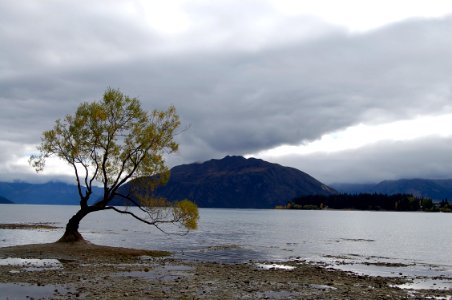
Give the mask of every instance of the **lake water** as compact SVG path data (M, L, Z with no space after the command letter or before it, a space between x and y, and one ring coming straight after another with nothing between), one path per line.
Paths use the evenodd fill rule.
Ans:
M346 211L251 210L245 209L200 209L199 229L186 235L168 235L126 216L109 211L93 213L82 220L80 231L85 238L97 244L173 251L177 257L187 259L210 260L225 262L262 261L282 261L296 258L327 264L337 268L371 275L394 276L418 276L452 278L452 214L438 213ZM53 222L58 226L64 227L67 221L77 210L77 206L13 205L0 205L0 223L22 223ZM0 230L0 247L21 244L53 242L62 235L64 229L56 230Z

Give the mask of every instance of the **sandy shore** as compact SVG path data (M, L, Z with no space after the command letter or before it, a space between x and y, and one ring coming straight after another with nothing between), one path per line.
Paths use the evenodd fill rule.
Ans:
M62 243L51 243L0 248L0 257L3 262L0 266L0 289L4 297L18 296L38 298L65 299L172 299L404 299L408 298L425 299L432 297L442 297L446 299L452 292L427 290L417 291L404 290L392 286L403 283L402 279L360 276L306 263L302 261L293 261L285 263L288 269L280 269L269 262L259 266L255 263L237 264L223 264L175 260L165 252L97 246L87 243L66 244ZM23 260L5 259L7 258L22 258Z

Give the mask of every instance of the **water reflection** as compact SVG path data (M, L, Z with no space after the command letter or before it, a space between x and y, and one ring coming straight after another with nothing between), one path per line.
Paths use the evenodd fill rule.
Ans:
M169 265L159 266L155 266L151 270L137 271L125 272L121 272L116 274L117 276L128 277L132 278L133 277L137 277L147 279L156 279L160 280L165 281L173 280L177 278L189 276L194 269L194 267L190 266L170 264Z
M179 251L174 253L176 258L190 260L194 260L211 262L228 263L241 263L250 261L263 260L266 258L262 253L251 249L247 249L236 245L235 246L227 245L216 245L218 246L200 247L195 249L191 249Z
M39 286L27 284L11 283L0 283L0 288L2 299L33 299L31 298L40 299L47 299L51 297L56 294L64 295L67 293L74 292L72 288L62 285L51 285Z
M450 278L449 280L445 279L435 279L426 278L422 279L416 279L411 282L405 284L399 285L396 286L403 289L409 289L420 290L425 289L446 290L452 290L452 281Z

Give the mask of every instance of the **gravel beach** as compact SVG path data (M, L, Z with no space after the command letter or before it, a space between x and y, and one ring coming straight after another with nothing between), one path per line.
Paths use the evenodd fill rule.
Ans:
M0 289L1 299L93 299L288 299L450 299L452 291L424 290L406 290L395 286L404 283L404 279L362 276L304 262L300 260L286 262L282 265L270 262L231 264L180 260L172 258L167 252L108 247L83 242L74 244L58 243L28 245L0 248Z

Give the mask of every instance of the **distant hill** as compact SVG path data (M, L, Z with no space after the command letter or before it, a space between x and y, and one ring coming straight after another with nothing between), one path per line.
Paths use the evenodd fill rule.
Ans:
M0 197L0 204L10 204L15 203L1 196Z
M228 156L218 160L210 160L206 162L181 165L171 169L171 177L167 184L156 191L157 196L162 196L170 200L179 200L187 198L194 201L201 207L250 208L271 208L277 205L284 205L293 198L305 195L327 195L336 193L336 191L300 170L271 163L258 159L251 158L247 159L239 156ZM59 182L51 182L43 184L33 184L21 182L0 182L0 194L16 203L23 204L66 204L79 205L79 198L76 186ZM96 188L91 199L96 199L102 194L100 188ZM127 190L133 182L123 187L123 192ZM116 199L115 205L120 205L125 203Z
M187 198L195 202L199 207L246 208L272 208L276 205L283 205L295 197L316 194L327 195L336 193L336 191L300 170L271 163L259 159L251 158L247 159L240 156L227 156L222 159L215 159L200 163L196 163L177 166L171 169L171 176L169 182L164 186L157 189L156 194L171 200L179 200Z
M79 204L79 198L76 186L60 182L50 182L42 184L35 184L20 182L0 182L0 194L9 199L15 203L22 204L70 204L75 205ZM95 194L100 195L101 193L96 188Z
M344 193L378 193L392 195L401 193L402 194L412 194L416 196L430 198L437 201L445 199L452 199L452 179L439 180L423 179L402 179L398 180L388 180L375 184L335 184L331 185L339 192Z
M362 193L377 193L390 195L399 194L412 194L416 196L430 198L437 202L445 199L452 200L452 179L439 180L417 179L386 180L376 184L334 184L327 186L309 175L299 170L252 158L246 159L239 156L228 156L223 159L177 166L171 169L171 176L167 185L158 189L157 194L172 200L177 200L188 198L195 201L201 207L269 208L278 205L283 205L294 198L306 195L326 195L338 192L355 194ZM79 198L76 186L70 184L58 182L50 182L43 184L35 184L20 182L0 182L0 203L10 203L8 201L20 204L66 204L79 205ZM100 188L95 188L92 200L97 199L102 193ZM118 200L115 204L122 204Z

